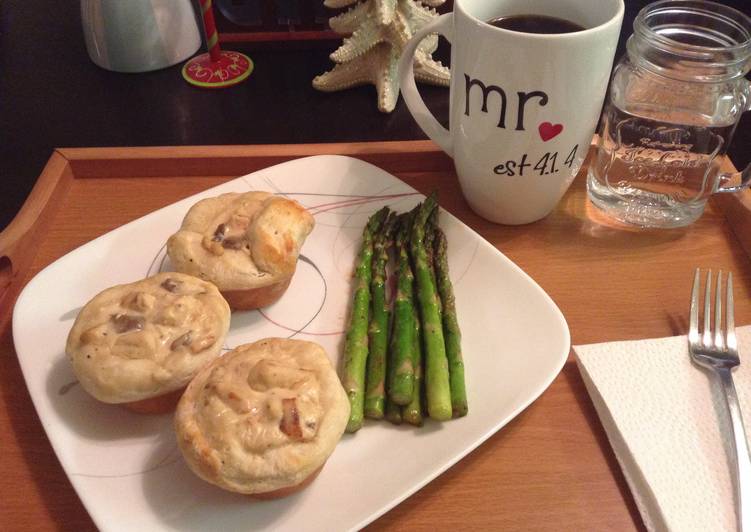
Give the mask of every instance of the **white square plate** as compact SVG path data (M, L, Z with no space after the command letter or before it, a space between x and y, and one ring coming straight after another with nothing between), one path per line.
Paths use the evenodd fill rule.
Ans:
M360 160L339 156L316 156L287 162L234 180L140 218L86 244L48 266L29 283L19 297L13 315L14 342L31 398L58 458L98 528L105 530L346 530L362 527L425 485L514 418L549 386L568 357L570 337L564 317L548 295L516 265L465 225L444 211L439 217L449 242L450 264L462 330L470 415L444 423L429 422L421 429L371 421L355 435L345 435L316 481L302 492L280 500L260 502L213 487L193 475L182 461L173 433L171 416L142 416L93 400L78 386L64 354L65 339L80 307L107 286L134 281L170 266L164 252L165 240L177 230L188 208L199 199L231 191L266 190L294 198L315 215L316 227L303 246L301 261L288 291L279 302L261 311L233 313L227 348L268 336L296 337L321 343L336 364L339 360L351 294L351 279L361 231L369 215L385 204L402 213L415 205L423 197L396 177Z

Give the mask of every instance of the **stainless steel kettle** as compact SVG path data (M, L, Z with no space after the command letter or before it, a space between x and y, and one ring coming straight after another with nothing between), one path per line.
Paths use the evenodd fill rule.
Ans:
M81 0L81 14L84 37L89 55L93 62L103 68L114 71L135 73L156 70L176 64L194 55L202 43L195 14L191 0Z

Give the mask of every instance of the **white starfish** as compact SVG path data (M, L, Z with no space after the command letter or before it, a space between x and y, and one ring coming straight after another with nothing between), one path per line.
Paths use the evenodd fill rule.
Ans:
M342 45L334 52L330 56L332 60L338 63L349 61L366 52L378 43L385 42L402 50L412 35L408 21L402 13L396 12L391 23L384 25L378 24L373 12L365 16L362 23L352 34L349 38L345 38Z
M375 84L378 94L378 109L386 113L394 109L398 98L397 65L401 52L408 41L416 31L437 16L437 12L429 6L441 5L445 0L387 0L365 0L353 6L354 0L325 0L324 4L329 7L341 7L352 6L349 10L331 18L329 22L331 29L345 36L342 45L329 56L336 64L332 70L313 79L313 86L319 90L330 92L370 83ZM449 70L439 62L432 59L431 55L438 46L438 35L429 35L419 45L415 54L414 70L416 80L440 86L449 86Z
M338 64L330 71L316 77L313 81L313 87L324 92L332 92L366 84L374 84L377 91L378 109L383 112L391 112L395 107L399 92L396 69L398 59L393 48L385 43L380 43L372 48L368 54L361 55L348 62Z

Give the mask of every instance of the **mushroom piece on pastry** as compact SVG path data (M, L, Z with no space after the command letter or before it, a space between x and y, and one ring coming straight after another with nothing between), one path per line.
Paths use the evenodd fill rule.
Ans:
M179 231L170 237L167 244L167 251L175 270L210 281L218 287L233 309L246 310L267 306L279 299L286 290L295 271L300 249L315 225L311 214L297 202L266 192L243 193L228 193L199 201L188 212Z
M174 408L178 395L201 368L219 355L230 323L230 310L227 303L213 284L175 271L156 275L137 282L115 286L102 291L86 304L79 313L67 339L66 353L83 388L94 397L106 403L123 403L135 410L154 413Z
M179 446L190 468L201 478L224 489L263 498L284 496L306 486L318 473L342 436L349 414L349 402L337 375L323 348L319 344L298 340L270 338L237 347L201 370L188 387L178 405L175 422Z

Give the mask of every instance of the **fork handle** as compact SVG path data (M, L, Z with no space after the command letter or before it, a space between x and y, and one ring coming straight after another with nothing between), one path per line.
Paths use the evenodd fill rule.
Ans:
M738 506L737 504L739 530L743 532L751 532L751 461L743 422L732 375L730 368L716 368L721 381L731 421L736 459L736 483Z

